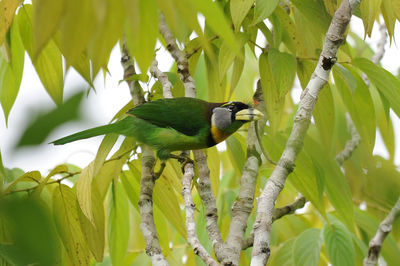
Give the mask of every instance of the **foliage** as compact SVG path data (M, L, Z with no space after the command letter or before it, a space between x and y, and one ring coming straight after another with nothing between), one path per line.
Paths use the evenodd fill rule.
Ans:
M23 73L25 50L31 59L44 88L58 108L37 118L21 140L21 145L41 142L55 126L77 117L76 112L82 93L63 103L65 71L62 64L64 58L67 71L72 66L92 87L94 78L100 73L109 71L107 65L112 47L124 42L141 71L134 79L148 82L148 71L158 46L165 45L165 40L158 34L159 12L164 13L166 23L187 55L190 73L195 80L198 97L210 101L251 100L256 79L260 77L269 121L262 139L266 150L274 160L279 159L286 142L297 106L291 97L297 79L304 90L316 65L330 20L341 0L293 0L289 1L237 0L98 0L65 0L61 1L35 0L32 5L16 0L2 0L0 4L0 102L7 120L18 93ZM397 200L400 189L400 172L394 161L394 133L390 110L400 117L400 80L381 66L371 62L371 48L349 29L346 35L355 42L345 42L339 49L337 61L328 84L320 95L303 149L296 163L296 167L277 202L277 207L289 204L300 191L310 202L302 212L281 218L274 223L271 238L271 265L360 265L367 252L368 242L376 230L378 224ZM140 216L138 208L141 166L141 154L133 140L127 137L114 153L109 154L117 140L115 136L105 136L93 162L83 169L68 164L58 165L49 174L5 168L0 158L0 264L81 265L147 265L151 263L145 252L145 242L139 228ZM163 253L171 265L180 265L184 256L187 264L196 265L200 261L187 243L180 179L182 175L179 163L170 159L154 190L154 216ZM228 138L226 151L218 151L215 147L207 150L212 188L217 201L220 228L223 239L228 235L231 208L237 196L246 153L245 130ZM379 15L383 17L389 36L393 38L395 21L400 20L400 0L383 0L379 1L363 1L355 13L363 20L366 35L370 35ZM351 138L346 122L346 114L350 115L362 140L350 159L339 168L334 158ZM383 247L382 255L388 266L400 262L400 236L398 222ZM212 248L207 236L204 208L195 185L193 195L196 206L197 235L209 252ZM172 92L175 97L184 96L184 89L175 64L167 75L173 84ZM274 166L265 162L260 169L256 192L258 196ZM390 158L373 155L377 131L382 135ZM148 93L149 100L162 97L161 84L156 82ZM243 251L240 263L249 264L252 252ZM122 108L114 119L120 119L131 105ZM255 207L248 222L250 230L255 218ZM55 179L70 180L65 184ZM267 44L260 43L260 38L265 39Z

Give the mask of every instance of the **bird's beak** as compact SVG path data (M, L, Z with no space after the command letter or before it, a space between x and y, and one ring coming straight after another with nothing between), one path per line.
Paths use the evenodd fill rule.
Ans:
M263 117L263 114L259 111L256 109L252 108L248 108L240 111L236 113L235 118L236 120L253 121L258 120Z

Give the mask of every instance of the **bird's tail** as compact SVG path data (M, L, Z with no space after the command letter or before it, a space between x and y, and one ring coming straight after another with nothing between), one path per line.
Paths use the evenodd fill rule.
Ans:
M97 127L78 132L51 142L55 145L61 145L79 140L84 139L85 139L109 133L115 133L120 134L124 132L120 131L124 129L124 125L127 121L122 120L115 123Z

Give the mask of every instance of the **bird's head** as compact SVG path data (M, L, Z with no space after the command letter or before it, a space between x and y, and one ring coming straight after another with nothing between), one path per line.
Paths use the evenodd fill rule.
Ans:
M230 135L236 131L244 124L247 122L254 121L259 119L264 116L262 113L246 104L239 102L235 102L233 101L231 102L224 103L212 109L211 122L211 134L215 142L218 143L226 139Z

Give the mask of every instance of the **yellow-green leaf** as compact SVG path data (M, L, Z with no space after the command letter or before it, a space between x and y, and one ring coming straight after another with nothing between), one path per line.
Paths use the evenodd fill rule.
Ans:
M122 0L98 0L96 3L96 8L94 8L96 20L96 30L89 44L88 54L90 59L92 60L93 72L93 76L96 76L100 69L107 67L109 57L112 49L120 38L123 31L125 9Z
M293 256L294 264L300 266L304 265L313 266L313 265L317 266L319 261L320 254L321 248L323 241L320 230L316 228L310 228L300 234L296 239L294 243L293 250Z
M81 59L95 30L95 22L94 9L96 8L94 0L68 0L66 3L66 11L60 26L61 38L60 43L62 51L68 65L74 65Z
M98 191L97 185L93 182L91 195L92 197L92 203L93 219L94 223L90 222L87 218L83 213L79 207L78 211L79 217L82 230L89 248L91 252L95 258L97 262L101 262L103 259L105 243L105 217L104 210L103 201Z
M234 27L237 33L240 29L242 23L247 14L255 1L256 0L231 0L230 3L230 11Z
M268 60L276 88L278 90L280 97L284 97L289 90L290 90L293 85L294 80L296 72L296 59L291 54L282 52L274 48L269 51Z
M88 265L90 261L91 255L82 232L79 220L77 198L74 190L65 185L60 184L59 187L55 188L53 192L53 212L57 230L66 250L66 254L73 265Z
M22 0L2 0L0 3L0 46L5 41L6 35L13 20L15 13L16 10L21 1Z
M391 107L396 114L400 117L400 80L394 76L388 71L379 66L376 65L369 60L362 58L358 58L353 60L353 64L365 73L368 77L368 78L376 87L386 98L389 102Z
M20 34L17 20L14 20L11 26L7 40L4 44L10 47L10 59L9 63L4 57L0 56L0 102L6 118L6 122L7 124L9 114L18 94L22 78L24 65L24 54L25 54Z
M382 0L377 0L373 1L362 1L360 5L361 15L364 25L365 35L371 36L372 29L375 21L377 18L380 11Z
M328 256L332 265L350 266L355 265L355 254L354 247L352 239L351 234L343 224L340 221L336 220L330 224L326 224L323 228L323 233L325 245L327 250Z
M392 0L382 0L382 4L381 9L382 15L384 19L386 28L387 28L390 39L391 41L393 36L396 20L395 11L392 2Z
M121 183L117 182L113 182L112 187L110 201L110 206L108 230L108 239L110 255L113 265L123 265L123 263L128 245L129 237L129 209L128 200L124 190Z
M125 36L126 34L128 48L130 52L135 58L142 72L146 72L152 61L155 55L154 50L158 34L158 12L155 0L135 0L133 1L125 1L127 16L125 26Z
M252 23L254 25L262 21L270 16L273 12L277 6L279 2L279 0L256 0L255 3L255 14L254 19Z
M40 53L45 47L58 28L65 11L66 0L59 0L55 1L51 0L34 0L33 3L33 49L30 55L33 60L31 61L35 61Z
M114 135L106 135L102 142L96 155L95 160L90 163L87 167L83 169L81 174L76 185L76 192L79 205L83 213L94 226L94 220L92 206L92 192L93 188L92 183L93 178L98 174L107 156L114 145L116 141L118 136Z
M400 22L400 0L392 0L392 4L394 13L398 21L399 20Z
M48 93L56 104L61 104L63 99L63 76L62 57L60 52L53 40L49 41L45 47L42 47L41 53L34 59L33 31L32 26L32 5L24 5L24 8L19 9L18 18L18 25L19 23L21 37L25 48L32 60L37 73L43 85Z

